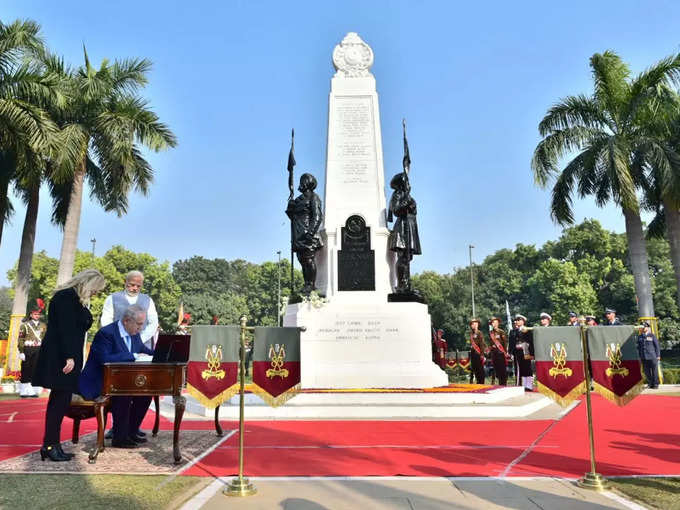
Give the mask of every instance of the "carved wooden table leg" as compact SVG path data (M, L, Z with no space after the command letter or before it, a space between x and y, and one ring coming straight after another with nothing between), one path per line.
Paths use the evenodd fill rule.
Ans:
M95 410L97 421L97 443L89 455L88 462L92 464L95 463L99 452L104 450L104 428L106 408L108 401L108 397L100 397L96 399Z
M215 409L215 419L214 417L215 423L215 428L217 436L222 437L223 435L223 430L219 421L219 414L220 406L218 405Z
M157 436L159 430L160 420L160 400L158 394L153 397L154 401L156 414L155 412L155 419L154 426L152 432L152 436L155 437Z
M174 396L173 399L175 406L175 414L173 438L173 447L174 463L177 464L181 463L181 455L179 447L179 434L180 426L186 405L186 398L182 396Z
M80 417L76 417L74 418L73 419L72 440L73 445L74 444L78 444L79 440L79 430L81 419Z

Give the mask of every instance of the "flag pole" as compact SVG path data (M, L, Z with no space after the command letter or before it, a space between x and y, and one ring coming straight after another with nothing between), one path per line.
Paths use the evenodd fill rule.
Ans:
M223 491L224 495L236 497L244 497L256 494L257 490L253 484L249 482L249 479L243 476L244 454L244 398L245 376L245 351L246 331L253 331L252 327L246 328L247 317L244 315L240 317L240 380L239 403L239 473Z
M294 199L294 167L296 163L294 156L294 127L291 131L291 146L288 159L287 168L288 173L289 203ZM290 279L290 300L294 301L294 234L293 219L290 217L291 245Z
M607 483L605 478L596 472L595 453L592 415L591 396L591 375L589 367L589 358L586 332L588 328L585 324L585 319L580 319L581 324L580 328L584 365L586 388L586 403L591 465L591 471L584 474L583 478L579 479L577 483L580 487L598 491L604 491L607 487Z

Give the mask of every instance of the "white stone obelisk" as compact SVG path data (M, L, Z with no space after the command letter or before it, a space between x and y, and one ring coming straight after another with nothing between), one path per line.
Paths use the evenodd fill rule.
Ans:
M317 255L317 287L328 301L320 306L304 302L288 306L284 318L284 326L304 326L301 338L301 383L303 388L426 388L449 384L447 375L431 361L431 321L426 305L415 302L388 302L392 281L393 256L387 247L389 233L386 222L383 158L378 99L375 79L369 70L373 62L373 50L355 33L350 32L333 51L333 62L336 72L332 79L329 102L324 208L323 248ZM342 243L343 232L367 232L366 226L371 235L361 237L362 253L358 255ZM340 250L345 250L345 265L340 264ZM370 254L365 249L366 237L370 240Z

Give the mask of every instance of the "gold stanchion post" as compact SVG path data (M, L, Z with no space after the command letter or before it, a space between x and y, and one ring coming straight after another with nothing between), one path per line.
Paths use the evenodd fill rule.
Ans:
M607 488L606 479L596 472L594 439L591 400L590 392L591 384L591 377L589 365L589 359L586 333L587 327L582 319L580 330L581 335L583 354L586 388L586 404L590 449L591 471L585 474L583 478L579 479L577 483L580 487L598 491L602 491Z
M257 490L249 480L243 476L244 452L244 398L245 376L245 350L246 332L254 329L251 327L246 327L247 319L245 316L241 316L240 321L240 382L239 403L240 407L239 422L239 473L223 491L226 496L241 497L250 496L256 494Z

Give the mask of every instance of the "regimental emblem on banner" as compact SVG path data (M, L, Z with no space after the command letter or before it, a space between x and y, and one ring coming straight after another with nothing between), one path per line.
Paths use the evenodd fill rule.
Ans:
M208 363L208 369L202 371L201 376L206 381L212 377L214 377L219 380L223 379L226 375L225 371L220 369L222 358L223 360L222 346L215 344L209 344L206 350L205 357Z
M282 344L270 344L268 356L271 361L271 367L266 372L266 377L274 379L273 378L278 376L282 378L288 378L289 372L284 366L286 353L285 352L285 346Z
M566 378L572 376L573 372L571 368L566 367L567 359L567 353L565 343L556 342L550 345L550 355L553 361L553 367L549 371L549 375L556 378L561 375Z
M608 343L606 350L606 354L609 360L609 368L607 368L605 372L607 376L611 378L617 375L624 377L628 376L629 371L626 367L622 367L622 362L621 343Z

